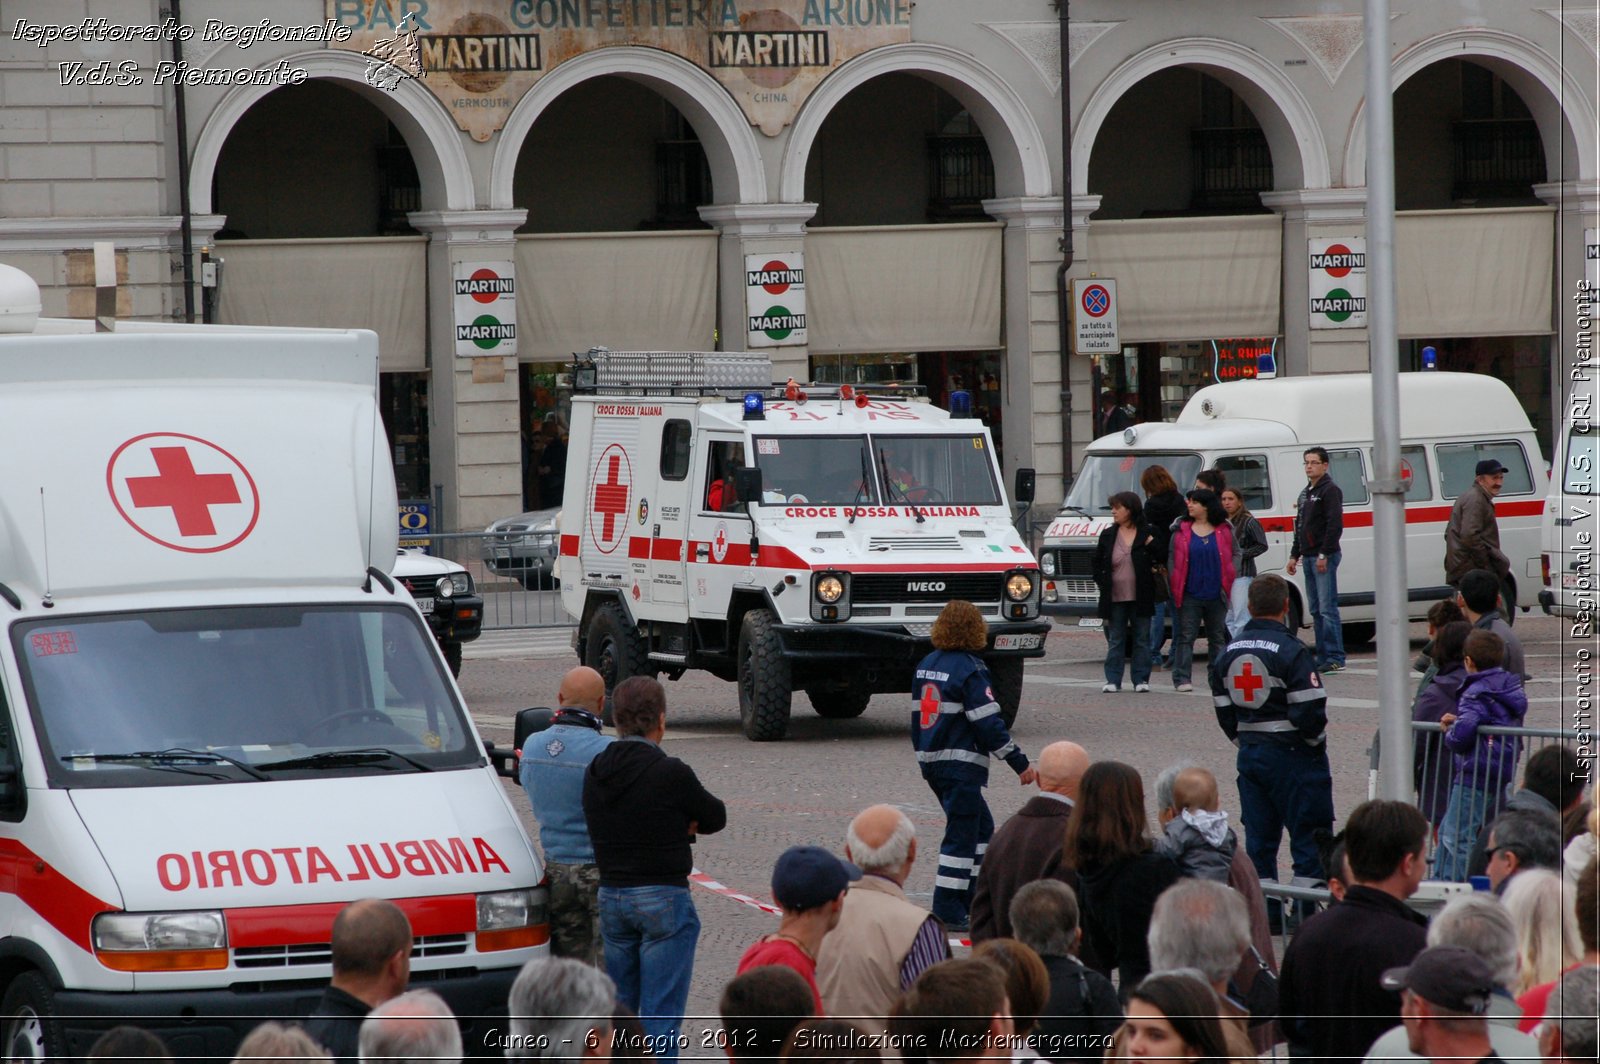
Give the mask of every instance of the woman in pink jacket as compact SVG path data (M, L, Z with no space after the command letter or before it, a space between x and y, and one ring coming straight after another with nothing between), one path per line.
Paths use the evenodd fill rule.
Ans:
M1228 593L1239 567L1232 529L1217 494L1205 489L1194 489L1186 494L1188 514L1171 538L1169 565L1172 604L1177 613L1173 649L1172 680L1177 691L1190 692L1194 642L1204 621L1210 662L1217 661L1228 641L1226 621L1229 600Z

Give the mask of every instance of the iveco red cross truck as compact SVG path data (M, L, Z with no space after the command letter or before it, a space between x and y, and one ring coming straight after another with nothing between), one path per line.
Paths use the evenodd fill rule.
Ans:
M771 387L771 366L764 356L726 353L626 353L597 350L575 362L567 481L560 539L561 594L577 625L578 655L613 683L626 676L702 669L737 683L743 730L753 741L777 740L786 735L792 693L803 690L820 716L844 719L862 714L874 692L910 693L912 667L929 649L931 624L950 599L974 601L989 620L988 662L998 700L1009 722L1018 711L1024 658L1042 656L1049 622L1040 617L1041 580L1037 563L1014 527L990 433L965 407L946 412L904 389L856 390L846 386ZM1019 470L1019 500L1032 501L1032 470Z
M0 292L32 288L32 314L0 314L0 737L0 1030L7 1059L81 1058L102 1029L128 1021L160 1031L176 1058L230 1057L239 1038L263 1018L305 1016L330 978L330 923L350 900L389 897L407 913L415 936L410 981L439 992L479 1029L493 1022L523 961L548 949L542 870L412 595L389 579L397 538L395 486L377 406L378 342L371 332L125 324L97 334L92 322L36 322L38 291L16 271L0 266Z

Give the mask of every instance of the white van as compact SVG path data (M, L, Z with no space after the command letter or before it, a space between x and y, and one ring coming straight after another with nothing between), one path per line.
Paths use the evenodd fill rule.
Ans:
M1347 644L1369 641L1375 631L1375 562L1372 544L1372 501L1366 484L1373 471L1371 377L1364 373L1227 382L1199 389L1173 423L1145 423L1093 442L1058 516L1047 529L1041 552L1047 613L1089 616L1095 612L1098 595L1090 570L1098 533L1110 522L1108 497L1127 490L1144 497L1139 478L1150 465L1163 465L1184 492L1201 469L1220 468L1266 530L1270 548L1257 559L1257 572L1279 572L1292 582L1291 625L1309 623L1304 606L1304 568L1293 578L1283 573L1291 544L1297 496L1306 483L1302 454L1307 447L1324 446L1330 454L1329 473L1343 491L1345 508L1338 596ZM1496 458L1509 470L1496 505L1502 548L1511 561L1517 604L1525 609L1536 604L1540 578L1539 530L1548 474L1532 426L1513 393L1502 381L1483 374L1428 372L1399 374L1403 471L1406 481L1407 594L1412 618L1422 618L1431 604L1451 593L1444 576L1445 530L1455 497L1472 485L1478 460Z
M1578 398L1573 411L1584 410L1587 416L1567 420L1557 442L1550 494L1546 504L1541 534L1542 584L1538 599L1545 613L1578 620L1571 633L1575 639L1593 635L1597 588L1595 558L1600 493L1596 485L1600 455L1592 412L1586 400Z
M378 342L370 332L133 325L94 334L92 322L40 322L0 315L12 329L0 343L0 707L0 1034L8 1060L82 1057L102 1030L129 1021L160 1031L175 1057L229 1058L239 1038L263 1018L305 1016L330 978L330 924L345 903L368 896L392 898L412 921L412 984L439 991L461 1017L476 1017L467 1044L479 1044L523 962L548 950L542 869L415 601L387 575L396 558L396 492L376 402Z

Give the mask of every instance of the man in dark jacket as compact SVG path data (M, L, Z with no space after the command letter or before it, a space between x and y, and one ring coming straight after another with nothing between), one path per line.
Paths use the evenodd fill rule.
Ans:
M1526 680L1532 679L1526 668L1524 651L1518 639L1499 608L1502 590L1499 580L1489 570L1473 570L1461 577L1457 598L1458 605L1474 628L1494 632L1506 643L1504 669Z
M1336 1062L1363 1056L1376 1038L1400 1021L1400 997L1380 984L1383 971L1408 964L1426 945L1426 920L1404 903L1417 889L1426 871L1424 849L1431 827L1413 804L1375 799L1356 807L1345 828L1346 857L1354 881L1342 901L1309 919L1296 934L1284 956L1280 980L1280 1022L1295 1060Z
M1510 561L1501 549L1494 500L1501 491L1507 470L1498 460L1488 459L1477 463L1473 485L1461 493L1454 502L1445 533L1446 543L1445 572L1447 583L1456 587L1466 573L1475 569L1490 570L1503 584L1511 569Z
M1331 828L1334 814L1330 768L1326 748L1326 696L1308 650L1287 628L1288 585L1281 577L1268 573L1253 580L1249 592L1251 618L1211 667L1210 680L1217 720L1227 737L1238 745L1237 765L1240 806L1246 849L1262 881L1276 882L1279 844L1285 828L1289 832L1295 886L1318 886L1323 868L1315 833Z
M1099 1060L1107 1040L1121 1024L1123 1013L1114 988L1106 976L1086 966L1076 954L1082 939L1077 898L1072 888L1054 879L1043 879L1023 886L1012 900L1007 918L1017 940L1040 955L1050 979L1049 996L1032 1037L1037 1053L1052 1060Z
M1322 446L1306 449L1303 456L1308 483L1298 497L1294 534L1286 570L1293 577L1303 557L1308 567L1305 579L1307 606L1314 626L1317 668L1322 672L1337 672L1345 668L1345 654L1339 609L1336 573L1342 557L1340 542L1343 526L1343 492L1328 474L1329 454Z
M1039 792L993 834L979 871L971 908L971 937L975 943L991 938L1012 936L1009 909L1013 896L1025 885L1039 879L1054 878L1076 888L1077 875L1060 864L1066 827L1084 771L1090 766L1090 756L1079 744L1058 741L1041 749L1037 765Z
M688 876L693 866L691 846L697 833L713 833L726 827L725 804L707 791L689 766L659 749L666 729L664 692L657 680L633 676L616 687L611 702L619 739L596 756L585 774L582 802L600 873L599 901L606 970L616 984L618 1002L638 1014L658 1058L675 1060L677 1039L687 1001L700 923L689 893Z
M397 905L385 899L370 898L353 902L342 909L334 920L330 936L333 976L330 984L304 1024L308 1034L329 1051L334 1061L355 1062L359 1056L358 1042L361 1023L372 1009L404 992L409 979L412 933L408 918Z

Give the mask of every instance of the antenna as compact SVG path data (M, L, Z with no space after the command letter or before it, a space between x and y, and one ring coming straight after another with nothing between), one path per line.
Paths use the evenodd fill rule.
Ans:
M39 490L40 496L44 578L44 593L41 605L46 608L53 608L54 604L51 589L51 583L48 550L48 526L45 496L45 488L41 485Z

